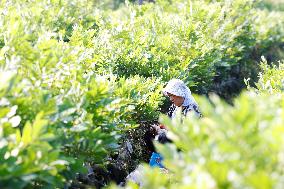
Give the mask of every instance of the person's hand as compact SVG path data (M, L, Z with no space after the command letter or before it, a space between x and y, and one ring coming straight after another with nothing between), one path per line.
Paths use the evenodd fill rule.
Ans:
M162 124L159 124L160 129L166 129L167 130L166 126Z

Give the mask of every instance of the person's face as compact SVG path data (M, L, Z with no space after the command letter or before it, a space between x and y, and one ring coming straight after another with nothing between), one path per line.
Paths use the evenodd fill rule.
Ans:
M177 106L179 107L183 104L184 100L184 98L179 96L174 95L170 93L167 93L171 101L172 102Z

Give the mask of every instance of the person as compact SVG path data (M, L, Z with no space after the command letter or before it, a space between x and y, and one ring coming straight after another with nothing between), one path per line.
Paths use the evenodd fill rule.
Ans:
M170 108L169 107L168 116L173 119L176 115L178 108L181 107L182 109L182 113L185 117L188 113L189 112L194 111L197 116L200 117L202 116L200 111L199 110L198 105L195 100L191 93L190 89L188 88L182 80L176 79L171 79L163 90L164 95L168 96L173 104L172 104Z
M167 114L172 120L177 114L179 108L181 108L181 113L185 116L190 112L194 112L198 117L202 116L197 103L192 95L190 90L185 84L182 80L175 79L170 80L162 91L165 96L169 97L172 103ZM163 159L162 155L157 152L153 144L153 138L159 142L163 144L167 143L172 142L167 136L167 130L166 126L159 124L161 125L152 125L156 133L154 137L151 136L151 146L153 146L153 150L149 162L149 166L154 168L155 167L160 168L161 172L168 173L167 169L163 163ZM141 175L142 169L141 165L132 172L127 176L126 180L134 182L143 187L142 173Z
M168 82L166 86L163 90L164 95L170 98L170 100L172 103L167 114L169 117L173 119L177 114L178 110L178 108L181 108L181 112L185 117L188 113L193 111L198 117L202 116L200 111L199 110L198 105L195 100L191 93L190 89L188 88L182 80L177 79L173 79ZM160 127L156 127L157 133L156 140L160 142L161 143L165 143L170 142L172 141L166 137L167 130L165 126L161 124L158 126ZM163 158L160 154L155 151L153 151L149 163L150 167L156 167L165 168L162 162Z

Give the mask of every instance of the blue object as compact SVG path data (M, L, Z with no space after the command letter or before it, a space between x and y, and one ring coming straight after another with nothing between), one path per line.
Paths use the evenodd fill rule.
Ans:
M153 152L151 156L150 161L149 163L150 167L155 167L164 168L163 163L162 165L163 157L158 153Z

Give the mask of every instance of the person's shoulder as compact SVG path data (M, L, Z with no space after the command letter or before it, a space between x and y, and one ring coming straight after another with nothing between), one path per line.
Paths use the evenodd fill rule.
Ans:
M185 115L189 112L193 110L197 115L198 113L198 115L200 118L202 114L201 113L199 110L199 108L197 104L191 104L185 107L183 113L184 111L184 115Z

